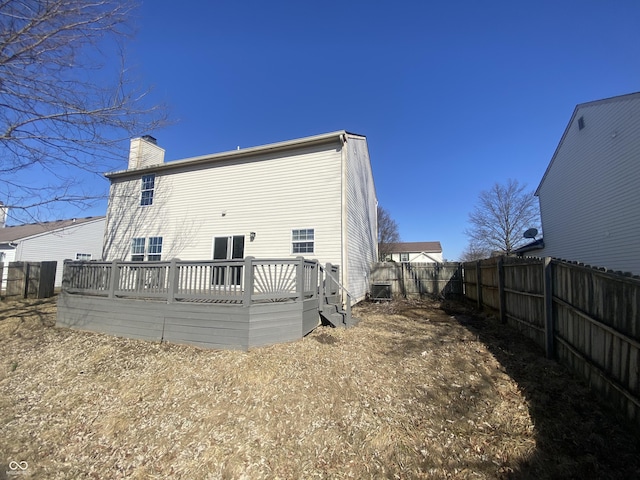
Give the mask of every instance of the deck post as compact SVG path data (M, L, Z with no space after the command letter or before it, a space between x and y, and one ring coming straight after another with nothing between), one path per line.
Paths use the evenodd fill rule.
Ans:
M296 286L297 298L301 303L304 299L304 257L299 256L295 258L297 259L296 281Z
M323 275L323 271L319 261L316 260L316 268L318 272L318 279L317 283L318 287L318 294L319 300L321 305L325 303L325 295L326 297L325 288L325 282L326 274Z
M117 287L119 283L119 274L118 261L114 259L111 263L111 273L108 298L115 298L115 292Z
M256 257L248 256L244 260L244 278L243 303L242 301L244 307L247 307L251 306L253 289L254 286L253 263Z
M318 284L319 274L319 264L316 260L313 264L313 271L310 288L313 288L313 298L317 298L318 296Z
M174 303L176 295L178 289L179 277L179 271L177 265L177 258L172 258L169 268L169 280L167 296L167 303Z

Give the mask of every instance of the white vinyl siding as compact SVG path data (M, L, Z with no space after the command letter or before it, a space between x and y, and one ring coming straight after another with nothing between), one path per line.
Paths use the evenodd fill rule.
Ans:
M1 277L1 284L2 292L6 291L6 284L8 273L8 267L9 263L15 261L15 255L16 253L15 248L8 247L6 248L0 248L0 253L4 254L2 257L1 261L3 264L3 268L1 273L0 271Z
M108 226L105 238L105 259L127 259L132 238L163 236L163 259L199 260L211 258L211 239L223 232L246 235L245 255L260 258L292 258L298 255L291 252L291 230L312 224L315 231L314 253L304 256L341 265L341 161L340 144L337 138L335 142L319 146L307 147L278 155L261 153L250 159L224 160L202 166L157 172L153 205L138 207L140 175L113 180L107 218ZM250 232L255 232L255 241L249 241Z
M358 137L349 135L347 139L346 174L346 229L344 237L346 256L348 260L346 267L346 278L343 282L357 301L364 299L369 288L369 279L370 265L377 260L377 202L374 183L366 141L363 137Z
M75 260L76 254L80 251L85 254L90 254L93 259L101 259L102 243L105 226L105 218L98 218L94 221L90 221L70 226L62 230L44 233L27 238L20 241L16 250L15 261L57 261L55 286L59 287L62 283L63 265L64 260Z
M545 248L531 253L537 256L548 256L586 263L591 265L640 274L640 193L640 95L629 96L585 105L576 110L541 184L538 188ZM584 128L579 130L578 117L584 117Z

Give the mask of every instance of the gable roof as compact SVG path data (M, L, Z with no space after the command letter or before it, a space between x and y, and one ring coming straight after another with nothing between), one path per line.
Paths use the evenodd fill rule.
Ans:
M578 116L579 111L584 108L609 103L636 100L640 99L640 92L634 92L636 93L627 94L578 104L575 108L558 145L555 150L551 160L534 194L536 197L539 194L541 187L545 180L555 160L574 121Z
M0 244L4 244L18 241L41 234L59 231L69 227L100 220L106 218L103 216L92 216L94 217L76 218L71 219L19 225L0 228Z
M342 141L345 136L367 137L349 132L345 130L342 130L328 133L281 142L246 148L224 152L188 158L159 164L137 169L131 169L105 173L105 177L109 179L124 177L130 175L139 175L145 172L154 172L170 170L188 166L192 166L217 162L225 160L244 158L266 153L279 152L304 147Z
M437 253L442 253L442 248L439 241L434 241L432 242L409 242L391 243L387 244L386 249L389 253L418 253L422 252Z

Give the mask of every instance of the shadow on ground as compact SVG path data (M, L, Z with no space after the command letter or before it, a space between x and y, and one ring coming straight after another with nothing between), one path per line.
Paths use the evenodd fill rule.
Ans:
M484 343L504 368L506 373L516 382L529 405L529 413L534 422L537 448L534 456L525 463L520 464L508 478L517 479L552 479L569 478L592 479L625 479L640 478L640 431L617 412L595 397L586 384L564 367L556 362L546 359L544 352L535 343L507 325L499 323L495 317L475 311L472 307L462 301L442 301L440 308Z

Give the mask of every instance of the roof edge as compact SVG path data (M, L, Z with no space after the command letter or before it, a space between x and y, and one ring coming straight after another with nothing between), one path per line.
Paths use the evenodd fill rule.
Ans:
M339 130L333 132L279 142L262 145L240 149L175 160L161 164L138 169L131 169L108 172L103 175L107 178L117 178L140 173L146 171L158 171L174 169L187 165L197 165L217 160L241 158L261 153L286 150L307 145L317 145L341 139L344 136L355 136L367 139L366 136L357 134L343 130Z
M635 92L633 93L620 95L592 101L581 103L576 105L565 129L546 169L534 193L534 196L538 196L541 188L561 147L562 146L571 126L575 119L579 110L584 108L602 104L609 103L631 99L635 97L640 97L640 92Z

